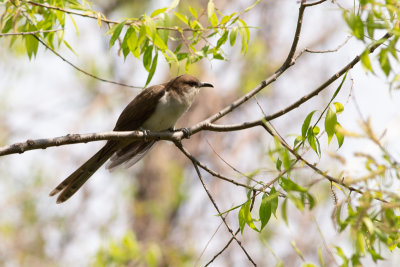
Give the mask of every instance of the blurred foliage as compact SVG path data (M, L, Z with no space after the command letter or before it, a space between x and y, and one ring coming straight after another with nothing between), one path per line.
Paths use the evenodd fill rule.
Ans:
M331 192L335 206L333 212L338 233L347 231L353 245L350 253L339 246L335 246L335 253L341 260L340 266L360 266L362 259L368 256L375 262L383 259L383 248L393 251L400 246L400 198L397 187L385 181L400 178L399 159L384 146L368 120L360 122L363 131L356 133L348 131L339 122L346 105L333 100L341 93L346 74L323 110L314 109L306 115L290 150L277 138L274 145L268 152L269 159L274 165L276 178L270 183L270 177L254 180L261 168L254 171L254 175L247 175L249 186L245 200L222 214L233 211L237 212L237 221L242 235L247 235L246 228L261 233L275 216L290 226L289 208L294 208L303 213L322 204L311 190L318 181L307 184L297 170L303 168L304 164L298 155L313 151L318 159L324 155L324 150L336 139L338 149L353 139L365 139L379 150L379 158L371 154L355 154L364 160L364 174L356 177L345 175L339 168L335 177L340 183L331 182ZM17 41L24 46L29 59L35 58L42 40L52 51L64 46L76 53L64 37L66 19L71 20L77 34L80 27L72 16L78 16L97 21L99 28L108 25L109 47L118 46L124 58L133 57L141 62L148 73L146 85L151 81L158 65L160 54L171 65L184 65L186 70L193 64L203 59L212 60L227 60L226 50L240 42L240 55L249 57L243 72L249 78L241 82L244 93L272 72L262 56L269 51L260 39L250 44L249 25L240 17L255 7L259 1L240 11L224 14L211 0L204 6L188 5L183 8L178 0L174 0L169 6L156 9L135 18L122 18L117 21L110 20L100 12L93 10L91 3L87 1L65 0L30 1L18 0L1 0L0 37L10 37L9 43L11 50ZM359 57L366 72L376 75L382 74L389 83L391 89L399 89L400 77L395 66L399 64L398 51L398 41L400 34L400 8L397 0L355 0L355 8L348 9L342 8L343 17L352 35L362 43L364 48ZM112 242L99 250L93 263L94 266L182 266L193 263L194 254L169 243L141 242L133 233L129 232L120 241ZM172 181L171 186L164 191L173 198L165 198L161 206L145 200L135 203L136 216L149 215L153 219L169 220L181 206L186 196L180 189L183 179L183 169L171 163L168 173ZM27 198L18 206L24 221L28 224L40 224L35 202ZM38 257L46 258L43 237L39 231L33 238ZM0 225L2 235L18 236L18 225L6 222ZM303 266L315 266L304 260L303 253L293 240L292 248L303 261ZM370 49L381 43L375 60L370 54ZM318 251L320 263L325 265L322 253ZM336 191L342 192L342 198L337 197ZM321 141L321 136L326 136L326 143ZM164 226L164 233L169 231L168 226ZM284 265L279 259L277 266ZM385 33L388 38L380 40ZM323 177L328 172L320 172Z
M62 1L58 0L40 1L19 1L3 0L4 10L1 15L0 26L0 31L5 34L10 32L19 33L36 32L36 34L16 35L12 36L10 47L18 39L22 38L29 58L36 56L40 40L44 42L52 49L63 44L75 53L72 47L64 38L65 20L70 19L75 27L75 31L79 34L79 28L71 14L77 15L97 20L99 28L105 22L110 29L105 33L110 36L110 48L119 40L124 59L130 54L143 62L144 67L148 73L146 85L150 82L155 72L158 62L158 54L162 54L169 64L184 61L186 70L189 66L204 58L221 60L225 59L222 47L226 42L234 46L238 38L241 42L241 50L243 54L247 52L250 35L247 23L239 17L252 9L259 1L242 11L225 15L216 9L213 0L209 1L206 10L198 9L189 6L185 13L173 11L179 5L179 0L173 1L170 6L154 10L150 16L145 14L137 18L127 18L118 22L107 19L103 13L92 10L90 2L86 1L79 2L75 0ZM170 45L176 47L173 51L169 49ZM207 15L207 20L202 19Z
M154 243L150 243L144 246L137 240L133 232L127 232L125 236L120 241L116 242L112 241L108 247L100 249L97 254L94 261L91 265L96 267L109 266L142 266L151 267L164 266L163 263L168 262L168 266L191 266L190 263L193 255L188 255L179 250L176 250L172 247L167 247Z

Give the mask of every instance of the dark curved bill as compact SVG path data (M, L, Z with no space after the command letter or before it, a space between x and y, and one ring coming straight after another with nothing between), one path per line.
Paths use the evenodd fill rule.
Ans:
M200 87L212 87L213 89L214 86L212 84L208 83L201 83Z

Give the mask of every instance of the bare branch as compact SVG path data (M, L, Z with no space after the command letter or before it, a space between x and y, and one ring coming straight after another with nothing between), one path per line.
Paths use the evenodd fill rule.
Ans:
M182 146L180 149L183 154L193 162L194 162L204 170L208 172L211 175L217 178L219 178L226 181L238 186L239 186L252 190L254 190L254 187L249 186L235 181L216 172L211 169L204 164L199 161L188 151ZM256 181L254 181L258 184L260 184L260 182ZM261 188L260 190L257 191L261 191ZM263 190L262 190L263 192L265 191Z
M117 24L121 22L110 20L104 17L104 15L99 12L96 12L96 15L86 14L88 13L82 13L62 8L45 4L27 0L27 1L24 0L21 2L26 3L34 6L38 6L43 8L50 9L73 15L81 16L82 17L94 19L99 20L106 23ZM126 25L130 25L137 24L141 21L139 20L132 20L126 22Z
M82 69L72 63L62 56L57 52L49 46L36 35L33 35L38 41L53 53L58 57L71 66L75 69L82 73L95 79L104 82L114 84L126 87L133 88L144 88L141 86L135 86L109 80L102 78L101 78Z
M295 155L296 159L301 161L304 163L310 168L331 182L333 182L339 185L341 185L350 190L356 192L360 194L364 194L365 193L361 190L353 187L345 183L343 178L340 180L329 175L325 172L316 167L315 164L312 164L305 159L287 144L286 141L281 138L279 134L274 133L272 129L269 128L267 124L264 124L264 129L271 135L277 138L283 147L284 146L294 157ZM375 199L386 203L387 201L381 198L377 197L375 197Z
M349 70L353 68L360 60L361 56L358 55L350 62L338 72L333 75L326 81L310 93L304 96L294 103L281 110L275 113L264 118L266 121L272 120L281 116L298 107L310 99L318 95L322 91L339 78L345 73ZM381 44L393 35L390 33L386 33L382 38L377 41L374 45L369 48L369 53L373 53ZM255 122L249 122L251 124Z
M221 118L231 112L254 96L267 86L273 82L284 72L291 66L294 64L294 56L297 49L298 42L300 37L301 28L303 19L304 11L306 7L304 4L306 1L302 0L299 10L296 29L293 41L287 57L283 64L269 77L263 81L248 93L236 100L228 106L221 110L217 113L211 116L205 120L194 126L189 129L191 133L195 133L201 130L207 125Z
M305 0L303 5L306 7L308 7L318 5L323 3L327 1L328 0L319 0L319 1L308 3L304 3L306 2Z
M203 179L198 166L196 162L192 160L192 163L196 171L200 181L209 198L214 206L218 213L219 214L221 214L221 212L212 196L207 187ZM254 265L252 266L257 266L253 259L250 256L246 250L241 243L241 241L237 239L236 235L228 225L224 216L220 216L225 225L232 236L241 248L247 257L249 261ZM183 152L182 148L183 148L182 144L179 142L175 142L176 146Z
M0 147L0 156L19 153L23 153L26 151L38 149L44 149L50 147L72 144L92 142L94 141L113 140L141 140L146 138L148 140L169 140L174 141L181 140L183 136L183 133L179 131L173 132L168 131L160 132L129 131L125 131L121 132L114 131L114 132L95 133L85 134L69 134L65 136L43 139L38 139L34 140L30 139L24 142L18 143L13 144L8 146Z
M32 35L44 33L47 33L60 31L64 31L64 29L53 29L51 30L40 30L28 32L20 32L4 33L0 33L0 37L3 36L15 36Z

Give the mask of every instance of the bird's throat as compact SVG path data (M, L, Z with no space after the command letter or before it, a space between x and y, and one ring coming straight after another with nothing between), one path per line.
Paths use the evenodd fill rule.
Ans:
M183 94L178 94L172 91L167 91L160 99L156 107L154 112L145 122L142 126L142 128L152 131L162 131L174 127L177 121L187 110L193 102L194 98L198 92L198 88L194 88Z

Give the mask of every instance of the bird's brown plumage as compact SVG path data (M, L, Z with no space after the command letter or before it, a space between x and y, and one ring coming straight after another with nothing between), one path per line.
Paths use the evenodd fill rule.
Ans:
M50 194L50 197L60 193L57 199L57 203L61 203L67 200L109 159L108 169L112 169L122 164L126 164L128 168L141 159L156 141L145 141L139 140L127 142L123 141L110 140L94 155L80 167L56 187ZM182 75L173 79L166 83L149 87L145 89L127 105L118 118L114 131L131 131L141 129L142 125L149 119L154 112L160 99L167 93L174 97L180 97L185 95L190 88L195 87L209 87L213 85L200 83L198 79L189 75ZM168 127L173 127L173 124Z

